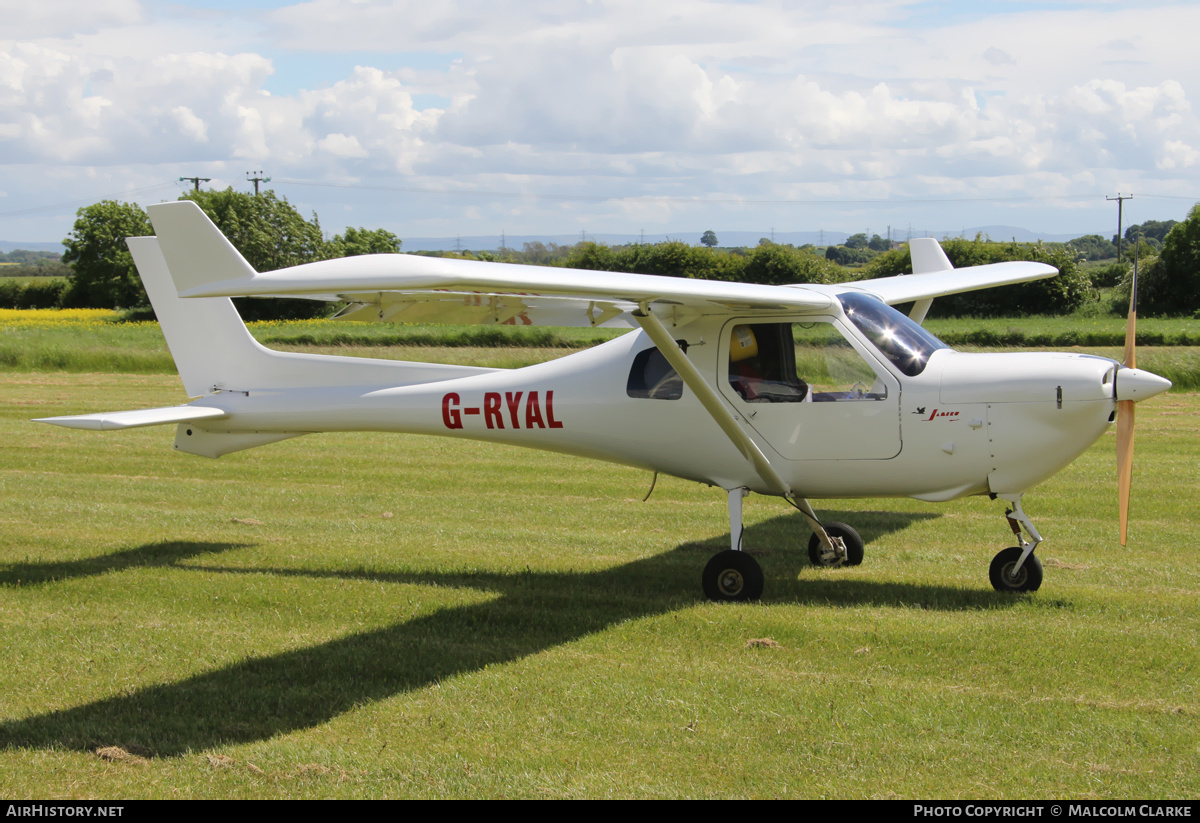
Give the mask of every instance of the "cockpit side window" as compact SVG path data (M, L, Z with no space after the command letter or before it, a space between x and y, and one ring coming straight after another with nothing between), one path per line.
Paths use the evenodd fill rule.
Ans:
M950 348L925 329L904 315L877 299L861 293L843 293L838 297L848 318L897 369L907 376L915 376L923 371L931 354L936 350Z
M799 323L782 323L736 324L730 331L728 366L728 379L731 387L747 403L792 403L884 400L888 393L887 384L834 324L825 319Z
M739 324L732 329L729 364L729 383L746 402L803 402L808 392L808 386L796 371L795 350L790 324L784 323Z
M673 400L682 398L683 386L682 379L657 348L649 348L638 353L634 358L627 381L627 396L634 398Z
M834 323L820 321L797 323L792 326L797 367L811 385L810 399L815 402L878 401L886 399L888 395L887 384Z

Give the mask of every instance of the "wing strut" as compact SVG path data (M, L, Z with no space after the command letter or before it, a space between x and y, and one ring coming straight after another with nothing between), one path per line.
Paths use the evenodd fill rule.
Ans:
M706 410L734 445L753 466L761 478L772 492L790 501L800 510L823 546L831 547L831 538L822 526L808 501L796 495L759 447L741 426L737 419L674 340L658 318L650 310L645 301L631 314L683 381L696 395ZM735 550L739 549L741 528L740 513L744 490L734 489L729 492L730 498L731 538Z
M793 497L793 492L758 446L740 425L732 413L683 352L660 321L649 309L645 303L641 303L632 315L683 381L696 395L705 409L744 457L751 462L756 471L772 493L788 498Z

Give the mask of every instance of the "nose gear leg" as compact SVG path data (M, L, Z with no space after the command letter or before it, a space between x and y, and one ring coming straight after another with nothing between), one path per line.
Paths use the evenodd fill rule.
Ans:
M1011 570L1012 575L1018 574L1029 557L1040 543L1043 542L1043 538L1023 510L1021 503L1022 494L1008 495L997 495L1012 503L1013 508L1006 510L1006 517L1022 551L1020 558ZM1022 533L1022 526L1032 540L1032 542L1026 540Z
M1043 539L1021 507L1021 494L997 495L1012 503L1012 508L1006 511L1006 517L1019 545L1002 550L993 559L989 572L990 581L995 589L1002 592L1025 592L1036 591L1040 586L1042 579L1042 568L1040 560L1033 552ZM1022 530L1029 535L1029 540L1022 534Z

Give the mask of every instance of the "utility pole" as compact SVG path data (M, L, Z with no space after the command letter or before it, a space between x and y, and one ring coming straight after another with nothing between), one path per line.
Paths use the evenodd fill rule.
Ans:
M1117 244L1117 261L1121 262L1122 234L1123 200L1132 199L1133 195L1122 196L1119 191L1117 197L1106 197L1106 201L1118 201L1118 221Z
M271 178L268 177L258 176L251 177L250 175L262 175L265 173L261 170L256 171L250 171L246 172L247 180L254 182L255 196L259 196L259 186L260 182L270 182Z
M194 191L200 191L200 182L210 182L212 178L190 177L180 177L179 182L188 181L194 182Z

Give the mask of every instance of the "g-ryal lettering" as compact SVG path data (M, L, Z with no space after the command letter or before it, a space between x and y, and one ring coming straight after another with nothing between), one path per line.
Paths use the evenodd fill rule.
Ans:
M484 396L484 418L488 429L496 428L503 429L504 427L500 411L501 397L498 392L487 392Z
M545 391L544 409L539 391L519 392L496 392L484 392L482 406L462 407L462 398L459 393L453 392L445 394L442 399L442 411L443 423L447 429L464 429L463 415L482 415L487 429L505 429L503 407L507 407L510 426L514 429L550 428L559 429L565 427L555 416L553 391ZM524 416L519 415L524 398Z
M449 429L461 429L463 426L461 414L458 408L461 402L460 397L457 393L451 393L444 395L442 402L442 413L444 425Z

